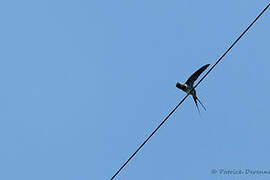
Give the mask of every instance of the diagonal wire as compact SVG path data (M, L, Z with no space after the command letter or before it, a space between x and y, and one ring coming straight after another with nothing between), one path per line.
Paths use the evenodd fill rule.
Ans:
M242 37L250 28L261 16L268 8L270 6L270 2L261 12L253 21L245 30L232 44L225 52L217 61L207 72L198 82L192 89L176 106L164 119L149 136L139 147L128 159L119 169L111 178L111 180L113 180L116 176L126 165L136 154L148 141L156 132L168 119L176 110L185 100L193 89L195 89L205 78L213 69L222 59L233 47Z

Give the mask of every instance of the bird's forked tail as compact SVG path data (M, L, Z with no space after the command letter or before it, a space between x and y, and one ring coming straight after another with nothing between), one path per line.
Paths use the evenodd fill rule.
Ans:
M197 96L196 98L201 105L204 109L206 112L206 109L204 105L202 103L198 98Z

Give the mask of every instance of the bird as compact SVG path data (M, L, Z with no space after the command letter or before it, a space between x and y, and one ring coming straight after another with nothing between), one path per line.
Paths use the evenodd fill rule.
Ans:
M188 94L189 92L191 96L192 95L194 101L200 115L200 112L197 101L198 99L198 101L206 112L206 108L205 107L198 98L196 94L196 90L194 89L193 88L194 83L198 78L201 74L201 73L207 69L210 64L207 64L203 66L191 75L188 79L184 84L179 83L179 82L176 83L176 87L182 90Z

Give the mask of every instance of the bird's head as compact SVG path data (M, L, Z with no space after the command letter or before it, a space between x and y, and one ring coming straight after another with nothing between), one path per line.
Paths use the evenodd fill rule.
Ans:
M182 90L183 90L187 87L185 85L178 82L176 83L176 87Z

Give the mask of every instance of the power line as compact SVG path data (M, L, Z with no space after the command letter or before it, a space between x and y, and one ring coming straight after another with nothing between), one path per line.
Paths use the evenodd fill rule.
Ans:
M207 72L198 82L186 96L178 103L175 107L164 119L149 136L139 147L128 159L119 169L111 178L111 180L113 180L116 176L126 165L136 154L148 141L156 132L168 119L176 110L185 100L193 89L195 89L205 78L213 69L223 58L233 47L242 37L250 28L261 16L268 8L270 6L270 2L261 12L253 21L245 30L232 44L225 52L217 61Z

